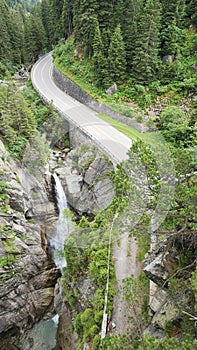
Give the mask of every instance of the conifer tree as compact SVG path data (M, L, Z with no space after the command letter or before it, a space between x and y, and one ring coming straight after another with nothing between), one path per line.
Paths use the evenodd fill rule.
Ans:
M55 43L59 42L57 41L64 36L64 32L63 30L62 23L61 19L63 6L64 0L49 0L50 9L50 13L53 25L53 32L54 30L53 37L53 42Z
M0 36L0 60L5 63L11 62L12 63L16 63L14 64L20 63L21 59L21 41L22 43L21 31L16 21L16 15L15 11L14 14L11 9L9 9L4 0L0 0L0 21L1 25Z
M114 26L114 14L113 1L109 0L108 1L104 0L97 1L98 3L98 17L101 33L103 33L103 31L107 29L111 31L113 31L112 30Z
M11 14L12 30L10 34L10 40L12 44L12 53L13 51L12 58L12 62L18 65L21 64L23 58L22 56L24 41L24 34L23 23L23 19L20 12L16 11L12 11Z
M190 22L195 25L197 24L197 0L192 0L188 2L186 10L187 14L190 18Z
M125 78L126 64L126 55L124 43L121 32L120 25L118 25L115 30L113 35L112 36L109 48L108 57L108 66L109 68L108 73L112 84L114 82L119 83L123 82L124 78Z
M135 50L132 65L132 76L139 82L143 84L148 84L156 79L156 76L158 71L159 59L158 55L159 49L159 39L160 19L160 15L161 9L159 0L147 0L140 18L137 37L135 44Z
M185 0L176 0L169 1L165 0L161 0L162 7L161 28L161 54L162 56L169 55L176 55L177 51L177 46L180 45L182 38L183 38L181 29L183 24L183 20L185 15L186 6L185 5Z
M187 1L183 0L170 0L172 1L165 0L161 0L162 10L162 18L161 23L162 21L162 27L168 27L175 19L175 24L179 27L183 26L182 25L185 14L186 7L185 2Z
M140 15L143 3L143 0L123 0L121 1L117 0L115 6L116 20L119 24L120 22L124 42L125 44L126 55L127 65L128 68L131 68L131 62L135 46L135 42L137 33L137 29L139 20L139 15Z
M45 31L46 35L47 43L48 48L52 48L51 47L54 42L54 30L55 32L53 21L53 17L51 11L51 6L49 2L49 0L42 0L41 4L40 5L41 7L40 14Z
M62 11L61 22L62 20L62 25L64 36L64 37L68 37L72 34L73 28L73 22L72 24L73 18L72 10L73 6L73 1L71 0L64 0Z
M94 71L94 75L95 81L98 86L103 86L105 85L105 81L107 74L107 60L105 56L104 55L104 49L100 31L99 24L97 18L95 20L95 32L93 42L93 59Z
M103 48L105 57L109 56L108 55L108 52L111 39L112 34L110 29L109 28L105 28L102 30L101 37L102 35Z
M46 40L45 31L40 17L36 15L31 14L31 15L26 17L25 19L24 28L25 32L24 55L25 62L30 63L31 63L35 62L38 58L39 54L43 52L46 45Z
M76 42L81 44L85 50L86 54L90 57L92 56L93 48L92 46L95 29L95 19L97 15L98 6L98 2L96 0L92 0L84 1L76 0L74 1L73 10L73 20L74 26L75 40Z

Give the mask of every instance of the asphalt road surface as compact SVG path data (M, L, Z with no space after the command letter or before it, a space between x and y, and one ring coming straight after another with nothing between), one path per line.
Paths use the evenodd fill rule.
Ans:
M92 110L88 107L75 100L57 87L52 78L52 55L49 53L36 62L32 69L31 77L34 87L45 100L53 102L54 107L61 111L67 119L71 121L91 138L114 163L122 162L120 161L127 159L127 153L131 145L131 140L123 134L98 117L97 113Z

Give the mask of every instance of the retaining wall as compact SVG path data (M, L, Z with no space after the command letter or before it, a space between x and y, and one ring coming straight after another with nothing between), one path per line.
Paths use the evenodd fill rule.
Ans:
M136 129L141 132L147 131L147 128L131 119L125 116L114 111L108 107L104 104L95 100L83 90L67 77L60 72L54 65L53 67L52 76L57 86L63 91L80 102L84 104L92 109L97 112L105 114L117 120L135 128Z

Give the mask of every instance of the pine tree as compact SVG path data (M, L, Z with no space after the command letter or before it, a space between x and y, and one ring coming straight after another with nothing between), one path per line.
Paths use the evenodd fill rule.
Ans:
M18 65L21 64L24 41L23 21L23 20L19 11L13 11L11 14L12 29L10 33L10 40L12 47L12 61L13 63Z
M46 37L44 28L41 19L38 15L34 15L32 14L25 18L24 28L25 32L24 54L24 58L26 63L32 63L36 61L41 53L43 52L45 47L46 47Z
M73 1L71 0L64 0L63 8L62 10L62 14L61 18L63 31L64 35L64 37L68 37L72 34L73 28L73 22L72 24L73 18L72 10L73 6Z
M131 68L131 62L135 46L135 42L137 33L137 29L139 20L139 15L140 15L143 3L143 0L123 0L121 1L117 0L115 6L116 19L117 23L121 25L121 27L123 38L125 44L126 56L127 64L128 68Z
M64 0L49 0L50 10L50 15L52 20L53 26L53 32L54 30L53 37L53 42L56 43L64 36L64 32L63 30L62 23L61 19L63 6Z
M93 49L92 47L95 29L95 19L97 16L98 4L96 0L92 0L86 1L75 0L73 6L73 19L74 27L75 41L76 43L80 43L85 50L87 56L91 57L92 55Z
M132 64L132 76L139 82L143 84L148 84L156 79L158 69L159 61L158 55L159 49L159 39L160 19L160 15L161 9L160 4L158 0L147 0L144 7L139 23L139 27L138 32L136 39L134 56Z
M94 27L95 27L93 43L93 50L94 54L99 53L97 52L102 52L103 54L104 47L103 49L103 44L101 36L101 33L98 20L99 19L95 18L95 22Z
M197 0L192 0L188 2L186 10L187 14L190 18L190 22L195 25L197 24Z
M109 56L108 55L108 52L111 39L112 34L110 29L108 28L106 28L102 30L101 37L102 35L103 48L105 57Z
M0 60L5 63L16 63L14 64L20 63L21 59L21 44L22 40L21 31L19 26L16 20L17 16L16 17L16 12L12 12L12 10L8 8L4 0L0 0L0 21L1 25L0 38Z
M185 14L186 7L185 0L176 0L169 1L165 0L161 0L162 7L161 28L161 56L172 55L176 55L177 51L177 46L180 45L182 38L182 31L183 21Z
M103 31L107 29L111 31L113 30L114 24L114 14L113 1L109 0L108 1L104 0L97 1L98 3L98 17L101 33L103 33Z
M183 0L170 0L172 1L165 0L161 0L162 10L162 21L161 19L162 27L168 27L175 19L175 24L179 27L181 28L185 14L186 7L185 2L187 1Z
M95 19L95 32L93 42L93 57L92 59L94 67L94 75L95 81L98 86L103 86L105 85L105 81L108 73L107 72L107 60L104 55L104 49L100 31L99 24L97 19Z
M54 43L54 32L53 17L51 13L51 6L49 0L42 0L41 4L40 5L41 7L40 14L45 31L46 35L47 43L47 47L50 48L51 48L53 43Z
M109 68L108 73L112 83L114 82L119 83L123 82L124 78L125 78L126 64L126 55L124 43L121 32L120 25L118 25L115 30L113 35L112 36L109 48L108 56L108 60Z

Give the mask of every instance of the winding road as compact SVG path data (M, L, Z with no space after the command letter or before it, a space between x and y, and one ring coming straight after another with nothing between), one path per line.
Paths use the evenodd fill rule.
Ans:
M88 107L75 100L57 87L52 78L52 71L53 65L51 52L38 60L32 68L31 77L33 85L42 98L48 103L52 101L54 106L60 113L64 115L67 120L82 130L87 136L91 138L96 145L115 163L121 162L127 158L127 153L131 145L131 140L126 136L104 121L98 117L98 114Z

